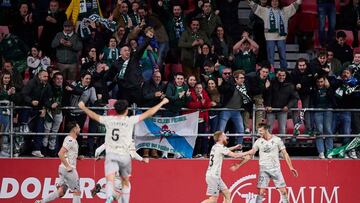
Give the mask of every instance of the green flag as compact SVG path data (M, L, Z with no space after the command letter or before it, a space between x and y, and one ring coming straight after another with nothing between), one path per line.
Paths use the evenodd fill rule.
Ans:
M338 156L339 158L343 158L345 157L345 153L360 146L360 137L356 137L349 143L343 146L332 149L328 154L329 157L329 155L334 156Z

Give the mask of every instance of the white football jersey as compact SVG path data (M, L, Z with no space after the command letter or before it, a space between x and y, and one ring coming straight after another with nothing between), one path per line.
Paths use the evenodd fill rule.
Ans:
M206 176L210 176L219 177L221 176L221 172L222 164L224 156L228 154L230 151L228 148L223 145L219 144L215 144L212 148L210 154L209 161L209 165L207 171Z
M106 152L111 152L116 153L121 155L125 154L129 154L129 150L133 141L132 135L134 129L134 125L139 122L140 116L100 116L100 123L104 124L106 128L105 142Z
M258 138L252 147L256 149L254 150L259 150L259 163L260 167L262 167L268 169L280 168L279 156L279 152L284 149L285 149L285 146L283 142L280 137L275 136L271 136L273 137L269 140L265 140L264 138Z
M66 138L64 139L62 147L63 147L68 151L65 153L65 157L67 161L71 167L76 168L76 166L78 155L78 151L79 147L77 141L77 140L70 136L66 136ZM65 166L62 162L61 165L62 167L66 167Z

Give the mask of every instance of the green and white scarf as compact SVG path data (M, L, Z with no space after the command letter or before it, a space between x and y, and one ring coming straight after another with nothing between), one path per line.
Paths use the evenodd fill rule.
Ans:
M287 26L284 21L284 16L280 9L274 9L270 8L268 9L269 23L269 28L267 28L268 32L273 33L279 33L280 36L286 36L287 34Z

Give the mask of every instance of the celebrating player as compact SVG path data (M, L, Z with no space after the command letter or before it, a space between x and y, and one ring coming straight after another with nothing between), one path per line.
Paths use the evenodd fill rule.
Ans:
M107 182L106 185L106 203L111 203L117 195L116 194L114 185L115 175L118 171L122 179L122 197L123 203L128 203L130 198L130 189L129 176L131 172L131 163L130 148L133 141L132 137L134 126L137 123L155 114L161 107L170 101L165 97L159 104L151 108L142 114L128 117L128 102L125 100L118 100L114 105L115 110L118 115L114 116L101 116L87 108L83 102L79 102L79 107L92 119L105 125L106 129L105 142L106 151L105 166L105 174Z
M139 155L136 151L135 147L135 143L132 143L132 145L130 148L130 155L132 159L140 161L140 162L149 163L149 158L144 158ZM114 186L116 191L116 192L120 194L122 191L122 182L118 172L117 172L115 176ZM103 192L101 193L106 193L105 188L101 187L101 185L100 184L96 184L96 186L91 190L93 198L97 193ZM105 152L105 144L103 144L95 150L95 158L97 161L100 157L100 155L104 150ZM118 202L119 203L123 203L122 198L124 196L116 196L115 198Z
M74 122L69 122L67 126L70 131L68 136L64 140L62 147L59 152L58 155L61 161L59 168L59 176L60 180L58 189L45 198L44 199L35 201L35 203L43 203L50 202L60 197L64 196L69 187L73 194L73 203L80 203L80 196L81 194L79 182L79 178L78 174L76 170L76 166L78 155L78 149L79 147L76 139L80 132L80 128L78 124Z
M224 203L230 203L230 193L227 187L221 178L221 171L223 159L225 155L235 158L240 158L242 155L242 153L235 153L231 150L239 149L241 145L237 145L233 147L228 148L226 147L227 143L227 137L224 132L220 131L214 132L214 139L216 143L212 148L210 154L209 165L206 173L207 193L209 198L201 202L204 203L216 203L218 198L219 192L223 193L224 199Z
M279 159L279 152L281 152L286 161L289 168L295 177L298 177L298 172L293 168L291 160L286 150L283 142L280 138L269 133L269 126L266 124L259 124L258 132L260 136L254 144L252 149L248 151L243 153L244 156L249 155L254 155L259 149L259 161L260 169L259 173L258 184L259 193L256 199L256 203L260 203L262 202L265 191L268 186L270 179L274 180L275 187L280 191L283 203L289 203L286 189L286 185L281 171Z

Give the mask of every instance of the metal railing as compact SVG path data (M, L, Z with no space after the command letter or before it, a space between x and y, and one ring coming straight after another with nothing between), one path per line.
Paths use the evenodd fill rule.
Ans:
M0 132L0 135L9 135L10 141L10 157L13 157L14 151L14 137L18 136L27 135L50 135L65 136L69 133L50 133L16 132L14 128L14 109L32 109L32 107L26 106L14 106L13 102L4 101L0 101L0 110L5 109L10 110L9 132ZM248 134L227 134L227 136L242 136L245 138L252 138L252 145L258 136L256 132L256 111L262 111L266 112L266 108L257 108L253 104L252 113L252 131ZM360 109L334 109L330 108L326 109L318 108L289 108L288 112L302 111L317 112L321 111L344 112L360 112ZM318 135L314 136L304 135L300 134L295 137L301 138L330 137L360 137L360 134L348 134ZM201 109L197 109L181 108L182 111L204 110L213 111L245 111L245 109L217 108ZM145 107L139 107L135 104L132 104L129 108L134 116L139 110L144 111L150 108ZM105 136L105 133L81 133L80 136ZM102 110L106 111L114 109L113 107L89 107L90 109L95 110ZM200 134L194 134L182 135L185 136L211 136L214 134L206 133L202 133ZM277 136L285 138L292 137L295 135L291 134L276 134ZM60 110L74 110L79 109L78 107L61 107ZM280 108L272 108L272 112L279 112L283 110ZM159 109L163 111L167 109L161 108Z

